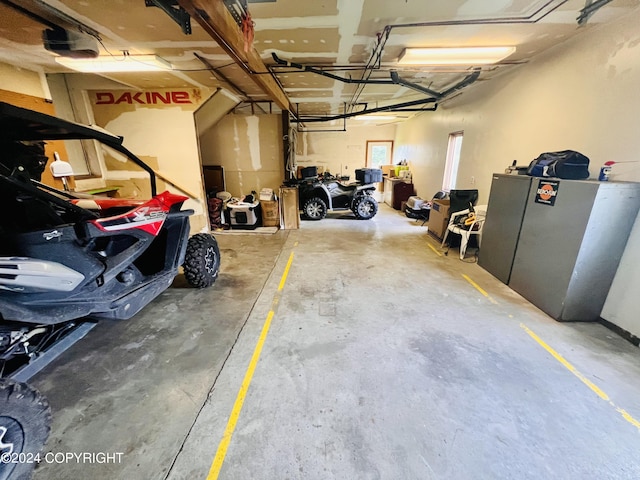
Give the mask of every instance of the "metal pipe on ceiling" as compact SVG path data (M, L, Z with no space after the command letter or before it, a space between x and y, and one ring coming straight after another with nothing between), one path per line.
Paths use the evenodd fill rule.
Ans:
M396 71L391 71L391 80L370 80L345 78L320 70L310 67L280 59L274 51L271 56L278 64L301 69L301 70L320 75L325 76L334 80L350 84L396 84L430 95L435 101L440 100L452 93L465 87L476 81L480 74L481 68L476 68L460 82L444 92L438 92L408 81L401 78ZM360 111L355 114L361 114Z
M393 81L394 73L392 72L392 82L385 80L370 80L372 72L380 69L382 53L392 30L396 28L414 28L444 26L455 26L497 24L515 24L536 23L544 18L570 0L549 0L530 15L515 17L492 17L476 19L422 22L388 25L384 27L382 33L378 34L378 42L365 66L360 68L364 71L360 79L344 78L330 73L310 65L304 65L280 59L276 54L272 52L272 56L277 65L275 66L296 68L304 71L321 75L344 83L358 85L348 104L351 108L356 103L365 86L371 84L381 84L398 83L409 88L431 94L436 93L417 84L405 81L401 83ZM481 71L478 68L475 72L475 79L468 83L473 83ZM277 75L269 65L269 73Z
M404 107L409 107L431 103L435 103L437 99L431 98L430 98L400 103L382 107L362 110L362 111L346 113L327 117L308 117L295 119L294 122L299 123L310 123L325 122L350 118L352 117L374 113L398 111Z
M436 98L441 98L441 93L427 88L400 78L396 70L390 72L391 80L377 79L373 80L369 79L365 80L361 79L344 78L319 69L287 61L279 58L276 53L272 53L273 59L280 65L297 68L303 71L312 73L327 77L337 81L349 84L380 85L389 85L396 84L404 86L420 92L429 94ZM481 69L476 67L473 71L473 81L467 82L468 76L465 80L465 85L472 83L478 78Z
M424 93L429 92L431 97L424 99L381 107L370 109L366 108L362 111L346 113L346 108L344 114L328 117L308 117L301 120L299 115L297 120L294 121L307 123L318 122L325 122L340 119L344 119L366 114L395 111L399 111L403 108L430 103L435 103L440 100L444 99L448 96L475 82L479 77L480 73L480 69L476 68L461 81L446 90L442 92L433 91L412 83L405 81L396 75L395 77L396 83L411 88L415 88ZM432 111L436 110L437 106Z
M345 83L356 84L362 83L363 84L391 84L395 82L387 80L360 80L342 77L329 73L329 72L312 67L280 59L275 52L272 52L272 58L280 65L298 69L303 71L320 75L327 77L331 79Z
M444 21L419 22L390 25L386 25L378 36L378 41L372 52L370 57L365 66L365 70L361 78L364 79L367 74L370 76L372 71L380 68L381 60L383 51L392 30L396 28L416 28L446 26L457 26L478 25L519 24L536 23L543 19L561 6L570 0L549 0L531 14L526 16L510 17L492 17L477 19L456 20ZM364 87L358 87L354 93L349 103L352 105L356 103Z
M412 82L402 79L399 75L397 71L393 71L390 73L393 83L396 84L413 89L432 96L436 98L440 95L440 93Z
M580 14L577 18L578 25L581 26L585 25L591 16L598 10L613 0L586 0L585 6L580 12Z
M381 55L390 33L393 29L400 28L418 28L431 27L454 26L485 25L516 24L528 24L537 23L569 1L570 0L549 0L531 14L526 16L506 17L491 17L476 19L455 20L422 22L416 22L400 24L386 25L383 29L382 33L378 35L378 42L367 65L369 65L372 58L377 56L375 63L379 63L381 59ZM376 55L376 51L380 48L380 53ZM607 2L612 0L603 0Z
M481 69L480 68L476 68L460 82L443 92L437 92L417 84L408 81L401 78L396 72L392 72L391 75L395 83L431 95L438 100L441 100L453 93L475 82L479 77Z

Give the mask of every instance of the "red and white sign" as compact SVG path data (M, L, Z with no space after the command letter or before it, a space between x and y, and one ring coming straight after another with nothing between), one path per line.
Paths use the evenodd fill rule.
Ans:
M95 91L91 92L92 102L96 105L153 105L157 106L170 105L185 105L197 103L200 96L198 90L162 90L140 91L119 91Z

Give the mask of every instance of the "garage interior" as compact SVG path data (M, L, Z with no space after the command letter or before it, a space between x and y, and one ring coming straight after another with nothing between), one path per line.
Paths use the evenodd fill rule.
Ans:
M172 286L129 321L102 321L28 381L49 399L54 419L45 452L120 453L118 462L43 461L35 470L33 479L396 478L462 479L473 478L639 478L640 406L637 297L640 226L633 200L594 220L606 233L584 237L583 247L591 258L614 257L613 267L586 261L571 274L585 284L586 297L603 299L594 318L559 318L477 263L491 247L502 256L503 242L471 245L461 261L456 243L447 252L429 224L406 216L378 192L379 212L371 220L356 220L349 210L269 231L213 229L207 206L211 188L239 198L281 185L307 166L353 181L357 170L371 166L371 145L391 145L389 164L407 166L413 194L429 201L441 189L478 189L477 205L491 205L496 176L512 165L525 166L541 153L572 149L589 156L590 186L635 188L640 180L638 124L640 68L640 0L489 0L421 1L339 0L296 2L292 0L188 0L170 1L0 0L0 101L98 126L124 138L124 144L157 171L159 189L189 196L192 234L212 231L220 245L221 271L210 289L190 289L180 274ZM136 199L150 198L145 173L90 145L57 147L74 169L73 189ZM508 56L494 62L419 66L401 61L413 48L510 47ZM551 237L567 245L577 235L571 223L592 207L576 202L567 223L541 226L526 245L532 249ZM565 259L561 245L543 243L540 263L550 270ZM562 289L562 279L550 273L541 291L554 293ZM451 136L461 140L458 163L451 172ZM81 72L77 68L97 68L95 54L113 71ZM159 71L120 71L123 65L158 67ZM597 182L604 163L611 162L608 182ZM569 180L560 180L557 196L570 191ZM60 180L44 176L42 181L61 188Z

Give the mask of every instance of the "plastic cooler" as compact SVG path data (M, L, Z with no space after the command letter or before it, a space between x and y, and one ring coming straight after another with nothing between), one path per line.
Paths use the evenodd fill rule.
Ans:
M229 213L231 228L244 229L253 229L258 226L259 216L259 202L256 201L252 203L238 202L240 203L228 203L227 205Z

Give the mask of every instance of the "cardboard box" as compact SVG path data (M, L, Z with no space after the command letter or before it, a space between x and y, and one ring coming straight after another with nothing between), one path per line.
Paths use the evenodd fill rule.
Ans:
M433 201L429 217L428 228L428 232L441 240L448 225L449 217L450 201L447 199L438 199Z
M276 226L280 227L280 220L279 205L278 201L262 201L260 202L262 214L262 225L267 227Z
M259 197L260 201L271 201L275 199L273 189L269 188L262 188L260 192Z
M383 173L383 176L389 176L391 171L392 169L393 171L394 167L393 165L381 165L380 167Z

